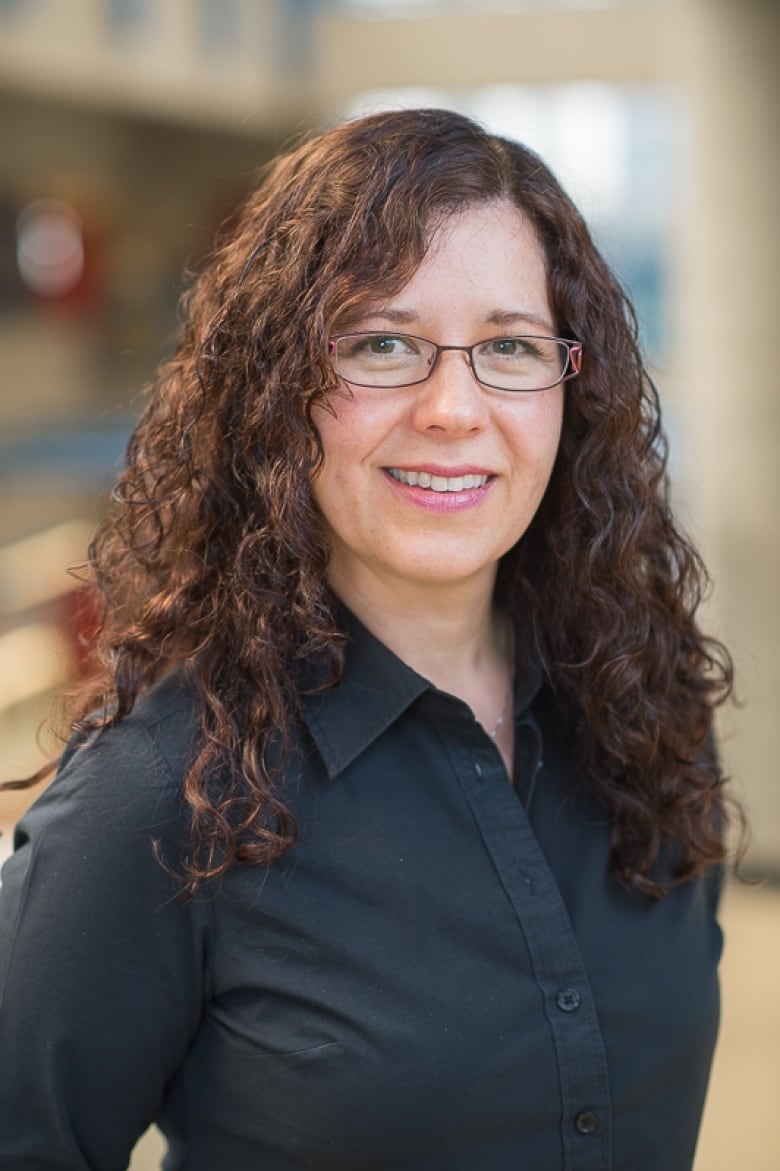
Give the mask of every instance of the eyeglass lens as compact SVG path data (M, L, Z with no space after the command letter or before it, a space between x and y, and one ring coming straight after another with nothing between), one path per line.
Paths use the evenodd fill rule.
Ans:
M380 333L363 333L339 337L335 342L334 361L336 372L348 382L373 387L397 387L423 381L428 377L436 357L437 347L433 342L412 335ZM495 388L520 391L545 389L558 383L566 373L569 357L568 347L564 341L544 337L522 336L489 338L471 348L474 373L479 380Z

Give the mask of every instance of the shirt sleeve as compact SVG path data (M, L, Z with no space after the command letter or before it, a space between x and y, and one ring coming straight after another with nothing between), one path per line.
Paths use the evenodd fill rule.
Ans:
M184 836L178 787L147 729L130 717L86 747L72 750L51 785L18 824L15 852L3 869L0 906L0 1171L76 1171L112 1171L126 1168L133 1145L158 1113L169 1078L181 1063L201 1018L210 920L208 898L182 901L174 880L153 856L153 841L160 838L169 848Z

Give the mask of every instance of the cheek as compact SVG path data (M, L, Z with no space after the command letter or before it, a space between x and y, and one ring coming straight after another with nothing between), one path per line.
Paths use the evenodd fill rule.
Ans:
M517 478L514 489L514 543L523 536L539 510L548 488L559 448L562 425L562 411L559 404L550 404L549 408L539 411L532 422L528 419L527 424L517 436Z
M544 459L546 466L546 473L549 478L556 460L560 445L563 421L563 405L561 396L560 406L551 411L544 439Z
M331 478L349 453L350 443L350 436L355 434L352 420L355 413L355 403L345 395L331 398L332 411L318 406L313 413L313 419L319 434L322 450L322 463L320 469L313 482L314 493L316 497L318 487L323 481Z
M331 522L332 513L339 508L339 501L347 495L349 482L348 469L344 467L340 451L340 435L338 431L326 426L319 428L323 452L323 459L319 469L312 479L311 488L314 501L326 521Z
M511 429L511 444L517 470L542 485L546 484L554 465L560 443L563 417L563 398L560 388L554 388L547 396L528 400L522 404L523 410L513 415Z
M360 496L360 478L363 473L365 457L371 452L372 432L362 404L345 393L332 398L333 412L317 407L313 416L321 441L323 457L321 467L312 480L312 494L317 505L327 521L333 524L334 514L340 514Z
M319 407L313 412L313 419L320 436L323 453L323 467L319 477L352 479L366 474L378 458L378 450L401 423L405 407L397 396L381 395L356 387L354 391L334 394L330 400L332 411Z
M313 420L321 438L325 459L343 458L346 453L356 458L371 447L382 427L383 405L382 400L373 401L360 396L361 387L352 392L348 391L333 394L328 401L330 409L318 406L313 410Z

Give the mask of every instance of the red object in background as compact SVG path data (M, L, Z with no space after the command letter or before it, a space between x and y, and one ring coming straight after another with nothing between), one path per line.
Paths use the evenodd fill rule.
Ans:
M89 313L98 305L100 298L100 249L97 230L85 222L83 214L65 200L45 197L34 200L23 208L16 220L16 254L19 278L28 295L38 303L64 308L71 312Z
M54 604L56 621L63 631L72 651L75 678L82 678L88 674L94 661L94 640L100 625L99 599L93 587L89 585L82 585L60 596Z

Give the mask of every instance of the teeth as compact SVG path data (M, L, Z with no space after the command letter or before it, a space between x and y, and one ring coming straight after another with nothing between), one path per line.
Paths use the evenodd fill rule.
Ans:
M439 492L459 492L465 490L484 486L488 479L488 475L469 474L457 477L443 477L424 472L407 471L397 468L388 468L389 473L397 480L410 486L417 486Z

